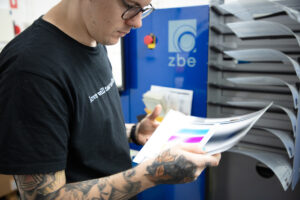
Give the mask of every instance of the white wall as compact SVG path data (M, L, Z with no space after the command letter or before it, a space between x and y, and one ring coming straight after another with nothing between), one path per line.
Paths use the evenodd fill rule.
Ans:
M22 1L26 1L27 11L28 9L27 16L28 20L33 20L39 17L43 14L44 14L52 7L57 4L60 0L24 0Z
M13 19L14 19L16 24L20 26L22 30L27 27L36 19L47 12L50 8L59 2L61 0L18 0L18 8L16 9L12 9Z
M61 0L17 0L18 7L11 10L9 0L0 0L0 52L7 42L14 37L14 32L13 23L21 28L21 32L30 25L36 19L43 14L44 14L53 6Z
M0 0L0 9L8 9L9 7L9 1L7 0Z
M32 23L33 21L43 14L45 14L49 9L60 1L61 0L17 0L17 5L19 6L15 9L11 9L10 7L9 0L0 0L0 9L4 9L9 10L11 11L12 17L16 25L20 26L22 30ZM5 19L0 19L1 20L7 20Z

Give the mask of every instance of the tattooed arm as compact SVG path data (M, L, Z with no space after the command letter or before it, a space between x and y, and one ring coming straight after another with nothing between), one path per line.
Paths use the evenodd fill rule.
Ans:
M145 181L138 180L139 176L136 172L136 168L133 168L124 172L107 177L74 183L66 184L65 172L61 171L54 173L34 175L15 175L14 177L16 181L20 195L22 200L41 199L85 199L101 200L112 199L128 199L147 187L151 186L150 182L145 179Z
M206 166L214 166L218 165L220 158L220 154L212 156L204 154L200 148L195 145L178 145L161 153L157 158L147 160L134 168L114 175L98 179L89 180L81 182L66 184L65 172L62 171L54 173L35 175L14 175L22 200L41 199L83 199L112 200L114 199L119 200L128 199L140 192L155 185L162 184L171 184L191 182L197 178Z

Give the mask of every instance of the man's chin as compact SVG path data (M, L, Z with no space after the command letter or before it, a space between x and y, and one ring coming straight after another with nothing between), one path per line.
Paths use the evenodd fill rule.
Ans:
M112 38L104 43L106 44L104 45L113 45L117 44L120 40L120 37L115 37L117 38Z

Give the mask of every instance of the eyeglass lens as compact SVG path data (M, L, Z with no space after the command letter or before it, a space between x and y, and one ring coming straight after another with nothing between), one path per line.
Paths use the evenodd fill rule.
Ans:
M132 7L127 10L123 15L122 18L125 19L129 19L134 17L140 12L142 12L142 19L149 15L153 10L152 4L148 6L143 8L137 7Z

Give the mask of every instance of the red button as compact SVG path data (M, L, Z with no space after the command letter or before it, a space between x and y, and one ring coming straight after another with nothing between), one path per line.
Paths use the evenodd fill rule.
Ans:
M14 25L14 29L15 35L17 35L21 32L21 28L17 25Z
M144 42L147 46L148 45L153 43L153 39L152 36L148 35L147 34L144 38Z

